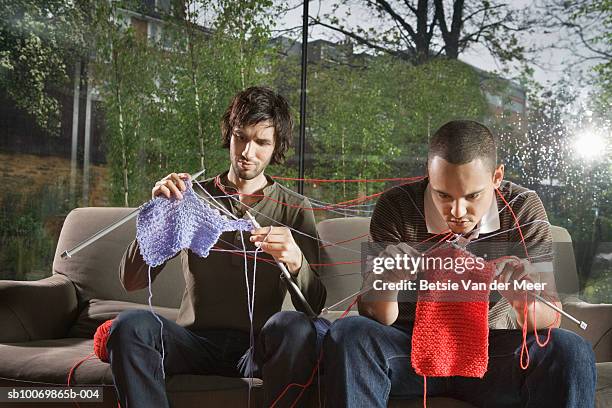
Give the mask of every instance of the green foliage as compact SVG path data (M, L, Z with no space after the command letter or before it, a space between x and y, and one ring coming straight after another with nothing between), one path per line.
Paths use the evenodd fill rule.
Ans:
M593 82L596 88L594 95L594 108L602 115L604 115L611 120L610 109L612 101L612 1L608 0L595 0L579 4L576 11L570 17L571 22L577 24L585 20L594 24L588 24L600 28L595 33L581 37L584 44L587 49L592 52L594 56L599 58L598 62L593 69L594 75Z
M400 146L404 143L414 143L426 147L429 137L438 127L452 119L468 119L481 120L488 115L488 108L480 84L480 79L473 68L459 61L446 59L437 59L423 65L413 66L401 63L395 60L389 60L389 72L381 72L380 81L385 87L391 103L387 107L395 116L396 125L395 140Z
M57 98L51 91L65 87L69 88L66 61L78 58L83 45L84 17L79 1L58 0L32 1L28 0L0 0L0 84L13 100L16 106L31 115L39 126L53 134L57 134L60 126L60 105Z
M314 152L312 175L316 178L346 179L381 178L390 173L392 161L398 156L400 149L392 143L391 139L394 123L385 107L385 95L380 87L380 81L373 81L380 78L374 70L358 70L340 66L320 70L312 87L317 91L310 94L307 124ZM355 197L359 194L369 194L368 188L381 188L377 185L356 183L345 183L337 187L334 199L344 201Z
M66 214L69 210L66 187L63 183L48 184L39 190L28 193L22 193L9 190L0 197L0 255L0 279L35 280L51 274L51 267L57 242L57 235L62 219L58 218L57 214Z
M611 301L610 293L612 293L612 269L608 268L605 272L600 274L597 278L589 279L586 283L581 298L590 303L610 303Z
M266 74L258 69L263 66L268 52L270 19L264 11L270 6L270 1L222 1L212 4L196 1L184 2L184 14L178 4L173 7L174 13L164 15L163 24L158 25L159 38L142 39L132 28L122 28L117 24L125 15L115 1L111 7L102 6L97 9L97 43L96 78L104 100L108 122L107 145L113 195L110 202L121 205L135 205L149 198L153 182L171 172L193 172L205 167L209 176L227 168L227 152L221 149L219 121L232 96L239 90L265 81ZM207 17L211 20L206 29L200 25Z
M307 127L307 155L312 158L306 177L333 179L373 179L397 176L409 177L423 175L428 135L446 121L457 118L483 119L487 112L487 105L480 88L479 78L472 68L457 61L441 59L422 65L415 66L390 57L379 56L367 58L365 66L362 62L340 63L321 62L309 64ZM383 183L343 183L310 187L307 194L327 202L339 202L379 192L385 187ZM293 106L299 106L299 59L288 58L275 64L275 84L289 96Z

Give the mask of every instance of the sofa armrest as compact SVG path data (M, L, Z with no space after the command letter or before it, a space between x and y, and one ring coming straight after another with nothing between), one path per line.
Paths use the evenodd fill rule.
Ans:
M76 289L70 280L63 275L55 274L50 277L36 281L18 281L0 280L0 343L20 342L64 337L77 314L78 304Z
M588 325L587 329L583 331L575 323L563 317L561 327L574 331L586 339L592 344L595 354L597 362L608 362L612 361L612 304L592 304L582 301L574 302L563 303L563 310L580 320L585 321Z

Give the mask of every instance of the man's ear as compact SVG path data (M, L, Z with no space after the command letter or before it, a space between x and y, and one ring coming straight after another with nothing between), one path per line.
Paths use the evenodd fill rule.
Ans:
M495 168L493 176L493 182L494 186L496 189L500 187L502 181L504 176L504 166L505 165L501 164Z

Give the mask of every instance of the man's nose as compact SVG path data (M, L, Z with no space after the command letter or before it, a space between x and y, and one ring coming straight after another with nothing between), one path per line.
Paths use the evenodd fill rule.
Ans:
M452 202L451 212L452 216L457 219L461 219L462 218L467 214L467 210L465 204L462 200L456 200Z
M253 141L248 141L250 142L247 142L242 152L242 156L248 160L254 157L255 148L254 143Z

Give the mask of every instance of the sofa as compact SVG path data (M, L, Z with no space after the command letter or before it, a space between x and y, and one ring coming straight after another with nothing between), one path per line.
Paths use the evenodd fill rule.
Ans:
M61 254L94 233L124 217L134 209L89 207L75 209L66 217L58 242L51 276L38 281L0 281L0 387L65 386L70 368L93 352L93 335L98 325L126 309L147 308L147 289L127 293L118 279L118 264L126 248L135 235L135 221L130 221L68 259L62 259ZM578 293L578 280L570 237L566 230L553 226L556 278L559 292L563 294L564 309L589 324L588 330L582 331L564 317L562 327L575 331L591 342L596 356L598 376L597 393L597 408L612 407L612 304L588 304L571 295ZM326 243L342 242L341 247L323 245L321 263L340 263L333 266L322 267L319 272L328 292L327 305L331 305L357 291L361 283L360 266L349 262L360 259L361 239L350 239L368 233L369 218L340 218L322 221L317 225L320 238ZM248 379L195 375L176 375L167 377L166 386L172 407L243 407L247 405ZM179 257L175 257L153 284L153 302L157 314L175 320L184 288ZM90 358L82 363L73 373L71 385L102 385L104 401L95 407L117 407L110 367L96 358ZM470 405L447 398L427 398L429 408L454 407L470 407ZM261 380L253 380L252 406L261 406ZM423 401L403 401L391 400L389 407L422 407ZM76 406L71 404L35 403L36 407ZM346 303L324 317L337 319ZM291 309L291 303L287 300L282 308ZM16 405L0 402L0 407Z

